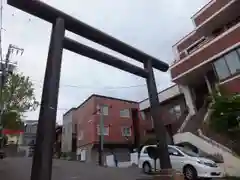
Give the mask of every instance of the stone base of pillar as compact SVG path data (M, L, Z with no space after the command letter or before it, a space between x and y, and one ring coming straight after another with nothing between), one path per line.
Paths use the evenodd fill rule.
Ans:
M138 178L137 180L184 180L184 175L180 172L177 171L173 169L164 169L166 170L161 170L156 172L152 172L149 177L145 176L147 177Z

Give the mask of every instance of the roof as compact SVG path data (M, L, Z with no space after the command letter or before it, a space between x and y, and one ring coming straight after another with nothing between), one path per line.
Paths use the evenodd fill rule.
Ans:
M93 94L90 96L85 100L77 107L72 108L65 113L64 114L63 116L67 115L67 114L73 110L79 109L80 108L93 97L97 97L101 98L114 100L127 102L130 103L138 104L138 102L124 99L117 98L113 97L107 96L97 94Z
M162 90L163 91L158 92L158 94L162 94L161 93L168 90L169 89L174 88L172 87L177 86L177 84L175 84L167 88ZM150 98L147 98L143 99L143 100L138 103L140 103L149 99Z
M159 104L160 103L166 102L166 101L176 97L182 94L182 93L179 86L176 84L172 86L170 86L170 87L163 90L158 93ZM150 103L149 98L145 99L143 101L139 102L139 107L140 111L146 109L150 107Z
M72 111L76 110L76 108L74 107L68 110L68 111L63 114L63 116L64 116L71 112Z

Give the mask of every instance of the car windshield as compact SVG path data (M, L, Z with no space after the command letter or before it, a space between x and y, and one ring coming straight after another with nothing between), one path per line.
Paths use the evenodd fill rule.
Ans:
M196 153L192 151L187 149L187 148L180 147L176 147L183 152L185 154L192 157L198 157L200 156Z

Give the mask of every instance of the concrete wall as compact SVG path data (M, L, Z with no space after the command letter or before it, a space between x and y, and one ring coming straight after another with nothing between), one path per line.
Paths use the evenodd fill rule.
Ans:
M73 124L73 116L74 110L69 111L67 114L66 113L63 117L62 135L62 146L61 148L62 152L71 152L72 148L72 140Z
M118 163L118 167L128 167L134 165L132 164L138 165L138 153L131 153L130 155L130 159L129 161L121 162ZM116 166L114 161L114 157L113 155L109 155L107 156L106 157L106 166L110 167L114 167Z
M94 145L90 144L78 148L77 151L77 156L79 161L83 161L87 163L98 163L99 159L98 152L98 148L92 146ZM107 162L107 156L109 156L113 155L112 153L113 151L116 155L118 162L123 162L130 161L130 154L129 149L125 148L118 148L112 149L104 148L103 156L104 162L105 160L104 164L108 163ZM81 158L79 157L82 156Z
M185 133L180 133L175 135L174 138L174 143L176 144L180 143L187 142L193 145L198 148L202 151L210 154L214 154L218 153L222 155L224 160L224 167L227 174L231 176L239 176L240 178L240 159L231 153L216 145L217 144L210 143L197 136L191 133L187 132Z
M112 149L106 149L105 147L104 152L103 158L104 160L104 164L106 164L106 157L110 155L114 155L112 153L113 151L116 155L117 160L119 163L124 162L129 162L130 160L130 154L129 149L124 149L126 148L119 149L121 148L110 150ZM98 149L94 148L92 149L91 158L92 158L91 161L94 162L98 162Z
M181 90L181 91L184 95L186 104L188 108L189 114L194 115L196 113L196 109L192 94L191 93L190 87L188 86L181 85L179 86Z

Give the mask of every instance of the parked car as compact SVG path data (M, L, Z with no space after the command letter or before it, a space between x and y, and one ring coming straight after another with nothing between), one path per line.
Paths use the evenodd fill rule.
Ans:
M209 159L203 157L199 157L199 155L193 152L182 147L174 146L170 146L169 144L168 149L168 151L170 156L170 160L172 165L172 168L183 173L186 179L190 180L194 180L198 178L219 178L224 176L224 172L222 168L217 164L213 161ZM144 146L141 151L140 153L139 162L139 168L142 168L144 173L149 173L155 169L154 164L154 160L149 157L147 150L148 147L157 147L154 145L150 145L148 146ZM156 162L156 168L158 171L160 167L160 163L159 158Z

